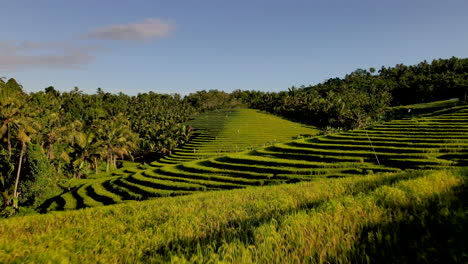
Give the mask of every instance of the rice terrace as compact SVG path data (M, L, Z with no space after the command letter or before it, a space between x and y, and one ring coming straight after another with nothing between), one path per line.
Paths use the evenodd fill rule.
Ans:
M27 10L15 1L4 3L0 21L7 26L0 42L0 217L0 263L413 263L468 263L468 68L466 26L468 5L464 1L427 3L399 2L373 4L354 1L228 1L103 1L28 2Z
M190 142L174 150L174 153L149 164L120 169L109 177L101 177L90 184L88 180L79 181L68 191L44 204L42 210L76 209L116 203L126 200L140 200L156 197L183 195L200 191L229 189L313 180L321 178L349 177L381 172L399 172L405 169L445 169L465 164L468 153L468 105L453 107L418 118L397 120L380 124L368 129L330 135L311 137L319 131L312 129L252 110L238 109L211 112L200 117L204 122L199 125L207 127L196 133ZM250 131L260 131L258 137L254 134L238 137L243 130ZM290 141L294 136L306 134L307 138ZM272 123L261 122L268 117ZM219 121L212 124L209 119ZM196 126L199 120L191 122ZM251 149L239 152L243 148ZM281 131L274 131L279 127Z
M73 160L74 149L61 166L43 164L57 147L43 151L27 148L32 152L25 162L35 170L67 169L66 161L72 164L70 178L55 180L61 193L54 195L53 187L44 197L34 193L29 195L39 201L31 203L25 199L19 209L4 202L3 212L7 219L2 219L0 259L4 262L219 262L247 263L294 262L466 262L466 181L468 161L468 105L464 100L456 99L385 108L385 118L360 127L338 130L294 122L267 112L245 107L248 101L241 102L232 94L220 104L223 108L213 108L181 123L175 133L181 141L162 156L138 161L126 161L112 169L113 160L104 160L102 166L93 167L97 154L82 153ZM99 131L74 135L70 141L63 141L60 145L73 144L90 153L113 134L118 134L114 148L120 147L124 137L129 137L118 127L100 136ZM14 80L1 83L3 92L19 87ZM28 181L29 186L49 187L50 183ZM49 92L29 95L31 101L38 96L58 96ZM76 173L72 167L78 160L84 168ZM178 98L162 96L159 100L174 100ZM4 106L10 109L16 105L6 101ZM295 91L307 96L310 91ZM128 154L124 153L115 158L125 158ZM90 166L86 167L85 160L91 160ZM281 96L292 96L290 91Z

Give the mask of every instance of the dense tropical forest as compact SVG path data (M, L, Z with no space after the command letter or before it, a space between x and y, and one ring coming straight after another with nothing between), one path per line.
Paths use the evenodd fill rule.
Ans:
M395 113L387 111L388 107L455 98L465 102L468 98L468 59L448 58L411 66L399 64L394 67L383 67L378 71L374 68L357 70L341 78L333 78L317 85L294 87L285 92L235 91L230 93L214 90L197 92L183 97L177 94L168 95L150 92L134 96L107 93L100 89L94 94L86 94L76 88L69 92L61 92L50 86L40 92L26 93L20 83L13 79L0 79L0 211L3 216L10 216L18 212L18 208L36 208L47 199L60 193L64 182L70 179L85 178L93 174L118 169L124 160L152 161L169 154L177 147L190 141L194 133L194 127L187 125L187 121L202 113L214 110L244 106L265 111L302 123L316 126L324 130L345 130L362 128L381 121L391 119Z
M433 60L431 64L425 61L413 66L399 64L394 67L383 67L377 72L375 68L365 69L358 69L342 78L333 78L319 84L311 86L291 87L288 91L276 93L248 92L243 94L243 99L249 103L250 107L263 110L301 122L318 126L323 128L328 127L349 129L363 127L372 123L389 117L385 110L390 106L406 105L455 98L467 101L468 97L468 59L460 59L453 57L449 59Z

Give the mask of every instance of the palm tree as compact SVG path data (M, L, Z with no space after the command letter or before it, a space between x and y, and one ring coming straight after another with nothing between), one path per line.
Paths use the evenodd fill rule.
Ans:
M102 152L100 148L102 144L96 136L96 133L90 129L85 129L84 124L79 121L75 121L67 126L66 130L69 132L63 140L68 143L68 149L61 153L60 157L70 165L74 178L79 178L82 173L83 169L87 168L91 163L97 173L97 161L96 159L102 156Z
M22 89L22 86L17 83L14 79L9 79L7 83L0 79L0 137L2 141L6 141L9 157L11 160L12 152L12 127L16 126L23 115L28 112L23 108L27 107L27 96Z
M36 131L26 122L22 122L22 126L17 125L17 138L20 142L21 143L21 147L18 165L17 169L17 173L14 188L14 198L16 198L17 199L19 195L18 190L18 186L20 177L23 158L26 151L27 144L30 143L31 139L29 135L27 134L32 133Z
M6 141L9 158L11 159L12 153L12 127L18 122L18 118L21 114L21 108L24 106L19 99L14 97L9 96L7 97L3 97L0 101L0 138L2 138L2 141Z
M99 138L102 148L102 152L106 159L106 172L108 172L111 166L116 169L116 161L118 157L123 158L126 156L131 158L132 151L137 148L138 138L137 134L132 131L130 127L130 121L121 114L120 114L110 119L101 121L100 120L99 124L95 124L94 127Z
M9 158L12 159L13 147L13 141L15 140L20 143L20 153L16 173L16 177L14 187L14 198L18 199L18 186L21 173L21 168L27 145L31 140L31 135L37 132L38 123L32 118L33 110L29 109L27 103L28 97L23 91L21 86L14 79L10 79L7 83L0 81L0 138L6 141Z

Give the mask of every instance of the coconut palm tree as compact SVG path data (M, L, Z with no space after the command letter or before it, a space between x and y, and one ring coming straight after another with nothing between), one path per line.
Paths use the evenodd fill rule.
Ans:
M132 151L136 149L138 145L138 135L132 131L130 127L130 121L121 114L117 115L110 119L101 121L97 124L94 125L97 134L106 160L106 172L108 172L111 166L116 169L116 161L118 157L123 158L126 156L131 158Z
M60 157L69 164L74 178L79 178L85 169L92 165L96 173L97 171L98 161L102 156L102 149L101 151L102 142L96 137L96 133L92 130L84 127L83 123L79 121L75 121L65 128L68 132L67 136L62 139L68 144L68 148L61 153Z
M14 183L13 197L14 201L17 201L19 196L18 187L20 179L23 160L25 153L26 155L27 144L31 142L31 136L37 133L38 127L38 123L33 118L34 111L28 107L28 96L22 91L22 87L13 79L11 79L6 83L0 81L0 138L5 142L6 140L9 159L10 161L12 159L14 142L18 142L20 151L17 164L16 175ZM17 202L13 202L13 206L16 210L18 206Z
M20 122L16 123L17 134L16 138L17 138L21 145L20 155L19 157L17 169L17 173L14 188L14 198L16 198L17 199L19 195L18 191L18 187L21 171L24 154L26 153L26 150L27 144L31 142L31 134L36 133L36 131L33 127L34 125L33 120L29 119L22 119L24 120L20 120Z

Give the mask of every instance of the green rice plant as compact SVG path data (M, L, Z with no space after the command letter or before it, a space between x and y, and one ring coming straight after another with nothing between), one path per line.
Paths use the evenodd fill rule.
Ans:
M338 168L342 167L355 165L355 163L331 163L317 162L313 162L298 160L287 159L273 158L262 156L256 155L257 152L252 152L236 154L231 154L218 159L226 162L230 162L244 164L255 165L274 166L278 166L279 163L284 166L302 168Z
M165 248L191 238L203 238L205 234L216 234L220 231L228 234L233 231L228 224L262 218L296 208L307 206L310 202L319 201L345 193L358 192L386 182L400 179L395 177L375 177L351 181L318 182L314 184L290 185L267 188L246 189L239 191L208 193L189 197L171 198L164 198L145 203L127 203L116 206L100 207L66 213L59 213L39 216L2 220L0 243L0 259L4 262L16 261L23 262L71 261L78 262L140 261L145 261L149 249ZM13 231L8 222L23 227L22 231ZM57 244L53 238L63 237L62 242ZM39 240L33 242L37 234ZM31 242L24 243L25 238ZM23 250L27 244L29 249ZM14 233L15 239L10 238ZM75 254L78 250L82 254Z
M270 166L255 165L241 164L229 162L223 162L222 159L211 159L206 166L214 166L218 168L237 170L246 172L251 173L251 172L258 173L269 174L269 179L278 179L278 174L285 175L291 174L294 175L320 175L325 176L329 173L335 173L339 171L346 172L351 174L355 174L359 170L358 174L361 174L360 169L356 168L332 168L328 167L324 168L305 168L289 167L285 164L278 163L276 166L268 165Z
M133 183L124 178L119 178L112 183L120 188L127 190L127 192L135 196L140 200L144 200L153 197L169 196L169 194L173 191L160 190ZM161 193L165 194L167 195L162 195Z
M89 207L100 206L104 205L104 204L96 200L89 195L88 194L89 186L91 185L87 184L89 185L83 185L78 188L77 187L76 193L82 200L82 205L79 206L82 208Z
M424 165L429 167L434 166L434 168L441 165L444 166L449 166L454 164L453 161L446 160L442 159L426 159L426 157L422 157L419 159L409 159L391 158L386 160L386 164L389 164L390 166L402 168L418 168L419 166Z
M282 139L291 138L302 129L311 130L300 125L248 109L226 110L208 114L200 119L191 121L198 127L197 134L192 141L178 149L172 154L147 166L131 164L127 167L113 172L111 177L100 176L95 179L78 180L68 184L72 193L49 204L57 209L84 207L102 203L109 204L130 199L144 199L167 194L167 191L178 191L187 194L198 191L243 188L247 186L277 184L285 182L310 181L323 177L333 178L362 176L374 173L395 172L407 169L444 169L454 166L462 166L467 164L466 154L468 146L468 106L453 108L449 111L441 111L439 115L431 115L410 119L396 120L376 125L368 129L351 131L315 137L302 136L296 140L280 143ZM251 149L261 145L269 147ZM84 184L84 188L77 188Z
M72 192L67 192L59 196L61 197L59 198L63 199L63 203L64 203L63 207L60 209L65 210L70 210L77 209L77 202L74 196L73 196Z
M218 190L227 189L240 188L240 186L233 186L232 184L223 182L204 179L200 179L199 177L188 178L186 177L180 177L176 175L162 175L164 174L148 171L146 171L141 173L147 177L158 179L170 180L175 182L190 183L206 186L206 190Z
M369 193L363 193L338 197L309 210L304 210L271 218L259 225L255 225L251 230L252 235L247 237L239 236L218 244L212 244L207 241L201 245L201 250L187 250L170 255L180 261L192 261L201 258L205 260L238 263L267 263L276 262L280 263L301 262L325 263L372 262L386 263L405 262L419 262L427 260L444 262L448 260L458 262L466 257L466 249L455 241L461 242L464 238L453 231L448 235L456 238L454 242L439 236L439 228L450 226L442 221L453 215L466 216L466 207L464 212L450 213L449 209L455 201L460 209L463 205L457 196L465 182L460 177L446 172L434 172L424 177L383 186ZM452 251L445 253L443 245L451 245ZM438 244L443 247L434 250ZM454 226L461 223L453 222Z
M90 185L85 189L87 190L87 194L97 200L106 205L118 203L122 202L122 198L114 193L110 192L103 187L102 182L98 182L100 183L95 183Z
M299 135L314 135L319 131L314 128L301 125L275 116L250 109L234 109L214 112L205 114L188 123L196 129L196 136L188 143L175 150L171 156L163 158L160 162L167 160L171 160L171 162L182 162L191 159L201 159L224 155L225 153L238 152L263 146L272 142L278 142L290 140Z
M466 249L464 243L468 229L463 224L466 219L466 178L462 177L463 172L446 171L416 172L314 181L303 183L249 188L238 190L203 193L182 197L170 197L141 202L128 202L124 204L73 211L27 216L1 220L0 231L0 260L4 263L48 263L52 262L109 263L131 262L136 263L174 262L273 263L307 262L316 263L347 263L376 262L380 263L437 262L466 263Z
M366 151L372 151L372 147L369 142L360 144L352 144L348 145L347 143L343 144L326 144L307 142L298 142L294 141L289 143L285 143L284 145L294 147L301 148L305 148L331 150L335 150L342 151L340 150L361 151L359 150ZM398 151L402 153L414 153L427 152L431 150L431 149L438 150L438 146L429 146L425 148L419 148L415 146L408 147L398 146L393 146L386 144L380 144L376 143L378 144L374 144L374 149L379 152L388 152L393 153Z
M443 135L438 135L441 133L430 136L432 138L424 137L405 137L404 135L399 137L391 135L370 135L373 142L380 141L389 141L389 140L397 142L405 142L424 143L443 142L448 137ZM333 140L337 140L347 141L345 140L354 141L358 140L361 141L368 138L364 134L359 134L361 135L348 133L346 134L338 134L328 135L327 138L331 138ZM457 136L451 136L450 139L465 139L468 137L465 135L461 135Z
M74 195L75 190L70 192L67 192L59 196L63 199L64 203L62 210L71 210L76 209L79 207L79 203L77 202L76 195Z
M129 189L123 184L122 183L120 179L114 179L112 180L104 181L102 184L105 189L110 192L114 193L119 196L122 197L122 200L142 200L146 198L144 196Z
M338 162L352 162L363 163L364 161L363 157L339 156L340 155L334 156L326 156L318 154L311 154L303 153L289 152L285 149L279 152L274 148L270 147L265 149L258 149L252 152L259 156L265 157L287 159L304 161L328 163Z
M165 175L171 175L177 177L196 179L205 180L209 180L215 182L215 186L228 189L233 188L239 188L245 185L250 185L257 182L254 180L245 179L241 178L224 176L220 175L210 174L206 174L186 172L178 168L182 168L180 164L175 166L169 166L163 167L158 170L158 173L161 173Z
M210 160L206 160L199 162L188 162L181 164L179 168L185 171L190 172L206 174L213 174L223 176L228 176L236 178L241 178L248 179L249 182L256 183L255 179L268 179L271 175L266 173L246 172L240 170L234 169L219 168L210 166Z
M468 146L464 144L458 144L452 141L456 141L458 140L436 139L428 139L421 141L416 142L410 139L401 140L401 138L390 138L382 139L371 138L372 142L374 146L387 146L391 147L412 148L422 149L433 148L441 148L445 147L448 149L450 149ZM337 139L326 137L316 137L312 143L315 142L325 146L328 145L336 146L343 145L355 145L360 146L369 144L364 138L342 139ZM463 140L460 140L461 143Z
M155 179L150 177L146 177L140 174L136 174L126 178L126 180L131 182L137 184L156 189L165 190L174 190L195 191L199 191L206 190L206 187L202 185L196 184L184 183L167 180Z

